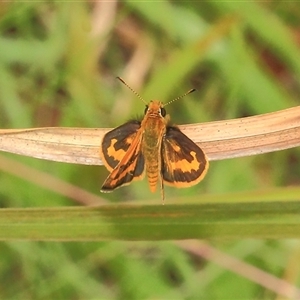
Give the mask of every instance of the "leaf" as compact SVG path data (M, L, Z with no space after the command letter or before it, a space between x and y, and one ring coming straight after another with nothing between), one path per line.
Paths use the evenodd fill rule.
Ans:
M201 147L206 153L210 160L218 160L264 153L292 148L300 146L300 107L294 107L288 109L266 114L243 118L236 119L179 126L181 130ZM0 150L4 151L37 158L70 163L93 165L102 165L99 154L100 148L100 143L103 136L110 129L68 128L48 128L16 129L4 129L0 130Z
M227 238L242 239L249 238L270 238L274 239L285 238L300 238L300 221L299 217L300 203L292 201L288 202L268 202L228 203L169 205L165 206L157 205L108 205L95 208L82 207L78 208L14 209L0 209L0 240L12 240L75 241L83 240L91 241L111 239L132 240L210 239Z

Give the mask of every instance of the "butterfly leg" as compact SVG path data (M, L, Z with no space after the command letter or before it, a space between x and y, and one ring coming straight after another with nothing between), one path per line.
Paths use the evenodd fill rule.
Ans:
M160 185L161 193L162 205L166 204L164 202L165 196L164 189L164 185L162 177L162 174L160 177Z

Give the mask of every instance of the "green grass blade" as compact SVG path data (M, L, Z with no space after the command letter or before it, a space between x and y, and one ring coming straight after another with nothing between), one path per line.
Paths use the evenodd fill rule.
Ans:
M232 203L227 204L219 203L207 204L163 205L122 205L94 207L39 209L4 209L0 211L0 240L42 240L71 241L90 240L90 241L111 239L132 240L206 239L229 238L239 239L244 238L300 238L300 202L290 202Z

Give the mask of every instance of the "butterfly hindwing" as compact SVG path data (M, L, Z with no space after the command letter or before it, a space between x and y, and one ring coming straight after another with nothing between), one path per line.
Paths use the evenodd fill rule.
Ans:
M208 161L203 151L191 140L176 127L168 126L166 130L166 134L162 141L162 164L161 171L164 183L168 185L179 187L189 187L201 181L204 177L208 169Z
M117 188L130 183L135 180L139 180L143 178L144 172L144 157L140 151L136 151L133 157L128 160L128 161L123 163L119 165L112 171L103 184L101 191L104 192L110 192Z
M103 158L112 170L102 186L101 191L105 192L109 192L117 188L127 184L134 180L138 180L143 177L144 169L144 157L141 151L141 144L142 134L140 128L140 123L136 121L132 121L121 126L106 134L103 139L102 146Z

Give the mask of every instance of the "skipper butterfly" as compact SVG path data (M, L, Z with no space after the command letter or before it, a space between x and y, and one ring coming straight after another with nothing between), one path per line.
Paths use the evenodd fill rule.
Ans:
M184 134L180 131L178 127L169 125L169 117L166 113L165 106L181 98L190 93L195 91L194 88L183 95L163 105L161 101L153 100L147 105L144 100L130 87L126 83L122 78L116 77L125 85L141 100L146 104L144 113L144 117L141 121L133 120L122 125L105 134L101 143L100 155L103 162L110 173L103 185L101 189L102 192L111 192L115 189L131 183L131 181L143 179L145 172L146 174L151 192L155 192L158 181L160 186L162 201L164 204L164 184L180 188L193 186L203 179L208 169L209 165L207 158L203 150Z

